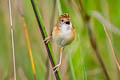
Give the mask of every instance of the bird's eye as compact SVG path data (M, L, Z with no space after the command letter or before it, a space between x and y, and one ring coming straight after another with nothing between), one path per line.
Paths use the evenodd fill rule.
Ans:
M66 21L68 22L64 22L69 25L70 23L70 21Z
M64 22L63 18L61 21Z

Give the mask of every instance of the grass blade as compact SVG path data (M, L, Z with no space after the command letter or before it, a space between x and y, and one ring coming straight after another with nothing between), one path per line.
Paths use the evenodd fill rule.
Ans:
M106 29L106 27L104 27L104 30L106 34L108 41L112 51L112 53L115 59L116 64L120 72L120 64L117 56L116 55L116 54L112 45L112 42L110 38L109 34ZM104 24L103 26L105 26Z
M56 0L53 0L53 4L52 11L50 19L50 33L52 33L52 30L54 26L55 17L56 7ZM47 57L46 64L47 67L46 80L52 79L50 77L51 72L50 74L50 68L49 70L50 64L49 63L49 59Z
M87 80L87 76L85 67L84 60L82 58L82 62L83 74L83 80Z
M26 22L25 23L24 13L21 0L19 0L18 7L20 11L20 15L21 15L24 26L24 31L27 44L29 53L30 60L32 67L33 74L34 80L36 80L36 71L34 62L32 54L31 46L29 36L27 29Z
M63 12L62 11L61 4L60 0L57 0L57 2L59 14L60 16Z
M99 12L95 11L94 10L91 14L91 16L92 16L99 20L103 25L104 30L106 34L108 42L112 50L112 53L115 59L116 64L120 72L120 64L117 56L116 55L116 54L112 45L112 41L111 40L108 32L107 29L119 35L120 35L120 30L116 27L103 17L102 16Z
M76 80L76 76L75 75L73 66L71 56L68 52L67 54L69 63L71 72L72 74L72 80ZM67 51L69 51L68 49Z
M11 33L11 37L12 49L12 54L13 62L14 74L14 80L16 80L16 69L15 56L14 43L14 33L12 20L12 13L11 4L11 0L8 0L9 4L9 10L10 22L10 27L11 25L10 29Z
M28 48L30 60L31 62L32 68L34 79L35 80L36 80L36 73L35 66L32 54L31 46L28 33L25 21L24 17L22 17L24 25L24 31L25 35Z
M43 24L42 19L40 14L39 9L37 5L36 0L31 0L31 3L36 17L39 27L40 30L42 35L43 40L47 37L47 33ZM46 44L44 41L45 45L49 58L50 61L53 69L54 65L55 67L55 62L52 49L51 46L51 44L49 43ZM57 71L54 73L55 75L56 80L61 80L61 79L60 75L58 71Z
M85 22L89 35L91 45L96 54L97 57L100 63L104 73L107 79L108 80L110 79L109 74L108 76L107 70L102 59L100 55L100 53L98 49L97 42L96 44L96 39L91 29L90 20L91 17L86 13L84 8L83 7L82 2L83 1L79 0L79 7L81 14L83 18L84 23Z
M107 30L111 31L116 34L120 36L120 31L117 27L112 24L107 20L100 14L98 14L100 13L96 11L92 11L90 15L94 17L100 21L101 23L107 25L103 27L106 27Z
M67 53L69 62L70 68L72 75L73 80L76 80L76 78L73 66L70 54L69 53ZM63 13L61 5L62 6L61 2L59 1L61 0L57 0L58 9L59 11L59 15L61 15ZM68 52L69 50L66 51Z
M53 0L53 8L52 6L53 10L52 8L52 14L50 20L50 33L52 33L52 30L54 26L55 17L56 5L56 0Z

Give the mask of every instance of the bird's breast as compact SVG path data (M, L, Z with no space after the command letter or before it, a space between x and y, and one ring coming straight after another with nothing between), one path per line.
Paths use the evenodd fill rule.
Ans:
M53 40L58 44L56 45L64 46L70 43L74 40L74 31L72 30L65 31L59 30L58 31L56 30L54 31L53 29L53 35L52 33Z

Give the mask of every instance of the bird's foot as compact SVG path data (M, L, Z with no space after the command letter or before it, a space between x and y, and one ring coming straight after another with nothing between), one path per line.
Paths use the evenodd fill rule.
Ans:
M62 64L59 64L54 67L53 68L53 72L59 71L60 65Z
M51 36L49 36L42 41L46 43L46 44L51 40Z

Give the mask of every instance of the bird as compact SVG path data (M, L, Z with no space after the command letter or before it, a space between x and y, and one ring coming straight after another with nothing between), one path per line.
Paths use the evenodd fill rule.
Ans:
M62 53L64 49L64 47L70 44L71 42L72 44L72 42L75 38L75 30L72 24L70 17L68 13L63 13L65 14L60 15L57 21L57 23L55 27L53 28L51 36L48 36L48 37L44 39L45 43L48 43L52 38L56 43L57 45L61 47L60 53L60 57L59 62L54 68L53 66L53 70L55 73L58 69L59 70L62 60Z

